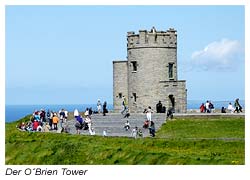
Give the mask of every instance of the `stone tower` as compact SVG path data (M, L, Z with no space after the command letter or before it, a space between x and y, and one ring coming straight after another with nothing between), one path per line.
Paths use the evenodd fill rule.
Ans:
M131 112L144 112L142 111L150 105L155 111L156 105L160 100L167 109L173 107L176 112L186 112L187 101L186 84L185 80L178 80L177 71L177 34L176 30L171 28L166 31L158 31L153 27L150 31L144 30L140 30L138 35L133 32L127 32L127 61L113 61L113 90L114 110L117 111L121 110L122 98L123 96L127 97L129 107Z

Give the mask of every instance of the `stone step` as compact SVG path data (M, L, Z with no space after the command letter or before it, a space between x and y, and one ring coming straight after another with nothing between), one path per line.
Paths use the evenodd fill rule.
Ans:
M118 113L108 113L105 117L101 114L94 114L91 116L92 122L92 126L95 130L95 134L98 135L102 136L104 130L106 131L108 136L122 136L131 137L131 133L133 128L136 126L142 130L144 138L149 136L149 130L142 127L144 122L146 119L146 115L144 114L133 114L128 118L124 118L122 114ZM164 114L152 114L152 120L154 121L156 130L157 131L166 120L166 115ZM75 124L75 120L73 119L68 121L68 124L70 128L70 133L75 134L76 134L76 130L74 124ZM127 131L125 131L124 127L125 123L128 119L131 128ZM85 134L85 135L89 134L89 130L81 130L81 134Z

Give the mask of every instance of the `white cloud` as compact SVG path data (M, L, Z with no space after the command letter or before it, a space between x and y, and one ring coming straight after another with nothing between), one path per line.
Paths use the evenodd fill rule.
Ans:
M193 68L197 68L205 70L232 70L236 68L237 68L237 64L244 62L244 51L242 46L239 41L235 40L223 39L220 41L216 41L209 44L202 50L193 52L191 58L191 64Z

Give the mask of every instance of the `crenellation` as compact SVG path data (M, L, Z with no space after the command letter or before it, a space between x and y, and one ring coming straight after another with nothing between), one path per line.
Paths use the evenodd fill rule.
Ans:
M127 36L134 35L136 33L133 31L129 31L131 32L127 32Z
M164 48L165 47L169 47L176 48L177 46L177 41L176 43L177 35L176 30L172 29L165 31L156 31L150 30L152 31L143 30L139 30L139 34L134 34L136 33L132 31L127 33L127 47L130 48L139 48L152 47L156 47L160 46Z

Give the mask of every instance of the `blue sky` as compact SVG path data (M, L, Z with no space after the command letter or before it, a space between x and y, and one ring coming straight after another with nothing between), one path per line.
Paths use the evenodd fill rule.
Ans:
M6 82L6 104L81 104L96 103L98 98L112 104L113 78L112 60L126 60L126 32L131 31L137 32L142 29L150 30L154 26L159 30L166 30L172 27L176 29L178 34L178 80L186 80L188 92L188 100L233 100L237 97L245 100L245 70L244 49L245 43L244 6L6 6Z

